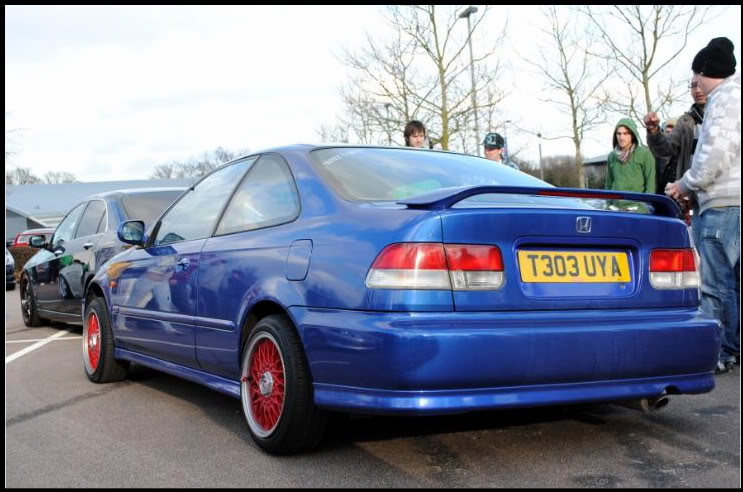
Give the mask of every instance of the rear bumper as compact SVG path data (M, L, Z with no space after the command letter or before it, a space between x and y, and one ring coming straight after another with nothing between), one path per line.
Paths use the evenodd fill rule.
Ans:
M616 400L658 396L664 392L675 394L708 392L714 388L714 371L720 341L717 321L703 317L697 309L668 309L477 313L388 313L292 308L291 312L303 342L314 381L316 404L326 408L372 413L431 414L454 413L474 410Z

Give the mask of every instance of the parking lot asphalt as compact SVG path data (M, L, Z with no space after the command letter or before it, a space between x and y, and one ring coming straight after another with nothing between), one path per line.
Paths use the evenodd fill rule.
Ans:
M250 439L239 401L190 382L138 367L126 382L99 385L90 382L84 374L81 359L81 326L60 324L27 329L21 319L18 289L6 292L6 355L5 378L6 424L6 487L569 487L574 488L683 487L740 487L740 365L732 373L716 377L717 386L710 394L675 396L663 411L647 414L610 404L549 407L422 418L335 416L328 437L317 451L299 456L275 457L262 453Z

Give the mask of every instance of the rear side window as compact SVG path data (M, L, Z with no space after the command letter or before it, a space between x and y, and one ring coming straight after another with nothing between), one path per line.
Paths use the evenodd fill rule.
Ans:
M91 200L88 204L83 214L75 237L82 237L92 235L97 233L98 227L102 218L106 212L106 208L104 202L100 200Z
M246 171L256 159L251 158L221 168L213 172L197 184L185 194L179 200L162 218L154 245L162 245L180 241L197 239L209 237L214 230L218 216L223 209L228 199Z
M295 184L287 164L278 156L269 154L262 157L249 172L237 190L224 214L216 233L218 235L273 226L294 220L299 215L299 201Z
M148 225L158 218L162 212L182 194L183 190L171 190L164 191L140 193L125 195L121 198L121 202L128 220L142 220Z

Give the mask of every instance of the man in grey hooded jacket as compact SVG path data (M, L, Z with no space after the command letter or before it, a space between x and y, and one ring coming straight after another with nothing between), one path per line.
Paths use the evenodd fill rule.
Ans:
M702 309L709 315L721 321L722 343L716 374L729 372L740 355L740 190L741 89L740 75L735 73L736 61L733 52L733 44L728 38L715 38L695 56L692 66L693 74L692 83L697 83L708 96L701 132L690 169L677 181L667 185L665 193L678 200L695 194L700 212L692 218L692 232L701 260L701 275Z

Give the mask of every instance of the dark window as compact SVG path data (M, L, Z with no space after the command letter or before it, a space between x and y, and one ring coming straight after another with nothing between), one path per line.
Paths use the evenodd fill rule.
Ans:
M169 191L144 192L122 196L121 201L128 221L129 220L143 220L147 226L158 218L162 212L182 194L184 190L167 190Z
M154 245L160 245L183 240L190 240L209 237L214 229L218 216L228 199L246 171L255 160L255 156L221 168L213 172L197 184L185 194L178 201L162 218Z
M76 229L85 206L85 202L72 209L58 226L54 233L52 241L53 246L57 245L63 242L71 240Z
M80 221L80 224L77 230L75 237L82 237L96 234L100 222L102 217L106 212L106 208L104 202L100 200L91 200L85 210Z
M106 232L107 228L107 210L102 216L97 229L97 233L102 233Z
M233 232L249 230L266 227L288 222L296 218L299 212L299 202L294 181L286 163L278 156L269 154L264 156L253 166L236 192L227 208L218 228L215 234L228 234Z

